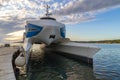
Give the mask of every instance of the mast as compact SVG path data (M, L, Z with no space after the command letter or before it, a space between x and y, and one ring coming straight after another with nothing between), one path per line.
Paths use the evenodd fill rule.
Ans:
M51 20L56 20L56 19L49 16L53 14L49 12L50 6L48 4L45 6L46 10L46 14L45 12L46 17L42 17L39 19L43 19L42 20L44 19Z
M51 15L53 14L49 13L50 6L48 5L46 5L46 14L44 14L48 17Z

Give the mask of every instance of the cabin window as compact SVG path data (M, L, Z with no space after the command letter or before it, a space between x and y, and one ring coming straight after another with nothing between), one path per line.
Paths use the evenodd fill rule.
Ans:
M28 30L29 32L33 31L37 31L37 29L33 28L29 28Z

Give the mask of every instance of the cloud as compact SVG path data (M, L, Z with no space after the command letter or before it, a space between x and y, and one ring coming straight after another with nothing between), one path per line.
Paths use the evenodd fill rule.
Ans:
M61 21L65 23L67 22L68 23L78 23L84 21L95 19L95 15L101 12L106 11L109 9L113 8L113 7L115 8L116 6L120 6L120 0L96 0L98 1L94 0L72 0L70 1L66 4L65 5L61 5L61 7L58 7L60 8L55 10L52 12L56 14L53 15L56 15L58 18L58 14L60 18L59 21ZM73 17L71 19L71 16L75 16ZM57 6L59 5L57 4L56 4Z
M56 11L57 14L62 15L66 15L80 13L92 11L99 10L106 8L112 7L115 6L120 5L120 0L96 0L98 1L94 0L74 0L76 1L71 1L69 2L65 5L63 5L65 6L58 11Z
M77 22L79 23L80 22L83 20L84 21L88 20L93 19L93 16L97 15L95 14L101 11L106 9L107 10L108 8L120 5L120 0L97 0L99 1L93 0L68 0L64 1L48 0L18 0L17 1L11 0L3 0L2 2L2 6L0 11L1 15L0 16L13 16L9 18L10 17L3 18L1 19L6 20L10 19L9 20L15 17L17 17L18 22L20 19L24 19L25 20L27 18L38 18L39 16L43 16L43 15L45 12L45 4L49 4L51 6L50 10L53 14L54 17L58 19L58 21L64 22L63 21L68 23L68 21L72 23ZM74 16L78 15L76 19L76 17L74 18L73 16L72 20L73 19L72 21L71 19L71 15ZM59 15L59 19L58 17Z
M0 28L0 32L4 29Z
M1 34L0 38L5 38L5 40L10 40L14 39L16 40L18 38L13 38L17 36L5 35L12 32L14 32L25 29L24 28L24 27L26 20L40 18L38 17L43 16L44 13L45 15L45 5L48 4L51 6L50 11L51 12L53 13L53 17L57 18L57 20L63 23L69 24L73 24L79 23L83 21L86 21L95 20L95 15L99 13L107 10L120 5L120 0L1 0L0 3L0 32L1 30L0 36Z
M6 41L21 41L23 38L23 33L26 31L24 30L19 30L21 31L17 31L10 33L6 34L6 37L3 39Z

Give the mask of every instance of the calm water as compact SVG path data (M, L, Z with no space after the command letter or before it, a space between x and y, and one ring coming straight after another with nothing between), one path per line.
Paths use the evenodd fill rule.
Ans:
M37 62L31 61L31 65L28 75L28 79L31 80L96 80L94 76L93 77L93 72L92 68L85 64L81 62L74 61L65 57L51 53L50 54L46 54L46 55L43 61L45 62Z
M101 79L110 80L120 80L120 44L98 44L100 45L97 44L95 45L102 48L101 51L98 52L94 57L94 72L96 77Z
M75 61L70 59L56 54L50 53L46 53L46 54L43 60L37 61L31 61L29 70L28 75L28 79L31 80L120 80L120 44L89 44L92 45L97 46L101 48L101 52L100 50L94 57L94 59L93 68L87 64L84 63L80 61Z

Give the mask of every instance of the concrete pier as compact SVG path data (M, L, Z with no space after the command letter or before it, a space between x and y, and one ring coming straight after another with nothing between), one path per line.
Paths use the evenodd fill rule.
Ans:
M0 80L16 80L14 72L12 63L12 59L13 53L17 52L19 50L17 48L9 47L4 47L0 48Z

